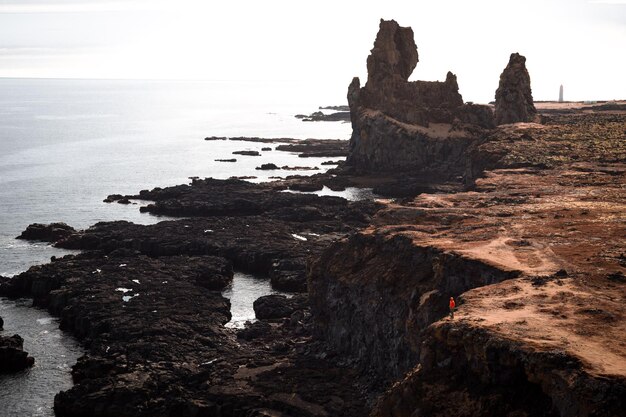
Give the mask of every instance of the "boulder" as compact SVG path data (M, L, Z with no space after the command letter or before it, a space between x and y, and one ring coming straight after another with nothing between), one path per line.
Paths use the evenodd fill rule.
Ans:
M36 223L29 225L26 230L22 232L20 236L17 237L17 239L51 242L56 242L69 236L76 233L75 229L65 223L58 222L49 224L48 225Z
M283 295L273 294L271 295L263 296L254 301L253 306L257 318L262 320L269 319L276 319L289 317L297 310L304 308L308 302L308 296L296 296L289 298Z
M513 53L510 57L509 63L501 74L498 88L495 95L495 122L497 125L521 122L530 122L535 120L537 116L537 112L534 105L530 82L530 77L525 65L526 58L518 53Z
M256 168L256 170L276 170L280 169L278 166L273 163L266 163L268 164L263 164L259 167Z
M16 334L10 337L6 337L0 336L0 373L5 373L16 372L28 368L34 364L34 358L29 356L28 353L23 350L23 338Z

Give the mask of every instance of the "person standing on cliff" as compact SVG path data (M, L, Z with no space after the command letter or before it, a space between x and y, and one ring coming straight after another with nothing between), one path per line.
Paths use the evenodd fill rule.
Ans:
M452 319L454 318L455 302L454 298L452 297L450 297L449 304L450 315L450 319Z

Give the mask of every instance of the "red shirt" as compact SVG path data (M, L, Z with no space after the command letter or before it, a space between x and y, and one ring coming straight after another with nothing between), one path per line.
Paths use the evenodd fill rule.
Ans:
M456 308L455 307L455 302L452 298L449 303L449 305L450 309Z

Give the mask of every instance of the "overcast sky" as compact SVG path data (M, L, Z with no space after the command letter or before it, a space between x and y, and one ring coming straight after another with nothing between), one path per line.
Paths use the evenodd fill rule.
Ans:
M626 0L475 0L349 1L237 0L221 1L195 0L160 1L128 0L119 1L83 0L0 0L0 77L127 78L238 80L305 80L345 89L353 76L366 77L366 58L373 44L380 18L393 19L414 29L420 61L411 79L443 80L448 69L457 74L461 92L466 101L486 102L492 100L499 76L512 51L526 55L535 99L557 99L559 84L564 83L566 99L577 100L605 99L626 99Z

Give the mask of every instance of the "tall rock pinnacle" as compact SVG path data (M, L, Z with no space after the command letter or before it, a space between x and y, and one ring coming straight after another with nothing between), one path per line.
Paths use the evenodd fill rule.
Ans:
M518 53L513 53L510 57L509 63L500 76L499 86L496 92L495 99L495 121L497 125L519 122L529 122L535 120L537 113L533 100L530 82L530 77L525 65L526 58Z
M414 41L414 34L412 28L408 27L401 27L393 20L387 21L381 20L379 31L376 38L373 49L367 59L368 79L368 85L375 84L391 79L397 82L401 80L406 82L414 69L418 62L418 56L417 47Z

